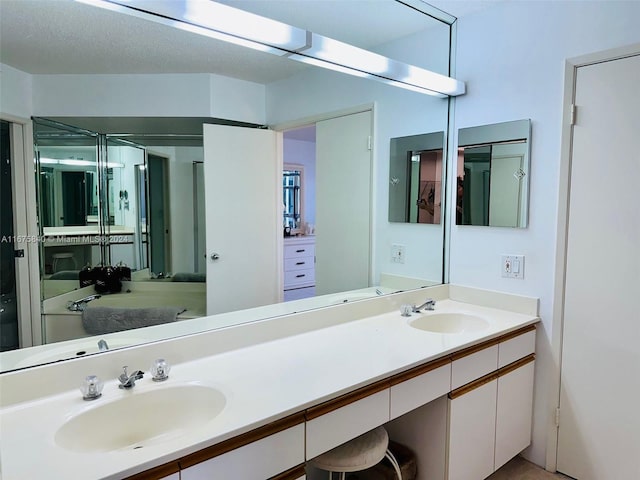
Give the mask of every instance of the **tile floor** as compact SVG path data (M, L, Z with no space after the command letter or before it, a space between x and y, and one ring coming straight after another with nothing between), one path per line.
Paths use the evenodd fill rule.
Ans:
M518 456L506 464L492 475L485 480L571 480L570 477L560 474L551 473L524 459Z

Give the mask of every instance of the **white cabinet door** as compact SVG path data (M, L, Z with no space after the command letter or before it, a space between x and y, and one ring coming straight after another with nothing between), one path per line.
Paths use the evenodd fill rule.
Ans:
M207 311L208 315L280 302L282 292L282 205L281 190L282 180L281 133L269 130L213 125L203 125L204 154L207 263ZM218 259L210 259L214 253L218 255Z
M450 400L449 411L449 439L447 461L448 480L483 480L494 472L494 447L496 419L497 381L495 379Z
M498 345L493 345L457 359L455 354L452 365L451 384L451 389L454 390L496 370L498 362Z
M385 389L330 412L306 421L306 458L309 460L327 451L375 428L389 421L389 389Z
M495 471L527 447L531 442L534 372L534 362L532 361L504 375L500 375L498 379L496 419L495 462Z
M447 364L398 384L392 386L390 390L390 420L395 419L450 392L451 376L451 362Z
M181 480L201 480L222 479L245 480L267 479L304 462L304 423L295 426L213 458L181 470Z

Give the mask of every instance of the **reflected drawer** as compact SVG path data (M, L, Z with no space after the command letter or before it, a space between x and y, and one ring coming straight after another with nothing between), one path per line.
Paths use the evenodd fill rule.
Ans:
M284 271L291 271L309 269L314 267L314 262L315 260L313 256L309 257L305 257L287 258L284 261Z
M284 245L284 259L290 258L309 257L315 257L315 245L309 244L305 245Z
M312 268L310 269L291 271L285 271L284 276L284 283L286 289L292 286L310 284L315 284L315 270Z

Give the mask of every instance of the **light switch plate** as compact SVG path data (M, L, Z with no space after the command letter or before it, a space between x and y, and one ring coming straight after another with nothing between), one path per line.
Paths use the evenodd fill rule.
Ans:
M393 244L391 247L391 262L396 263L405 264L405 246L398 244Z
M501 271L502 277L507 278L524 279L524 255L502 255L501 260Z

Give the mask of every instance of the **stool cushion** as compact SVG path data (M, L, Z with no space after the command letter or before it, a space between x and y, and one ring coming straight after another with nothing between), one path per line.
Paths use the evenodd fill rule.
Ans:
M352 472L364 470L377 464L384 458L389 441L388 435L384 427L379 427L327 452L313 459L312 463L317 467L323 470L334 472Z

